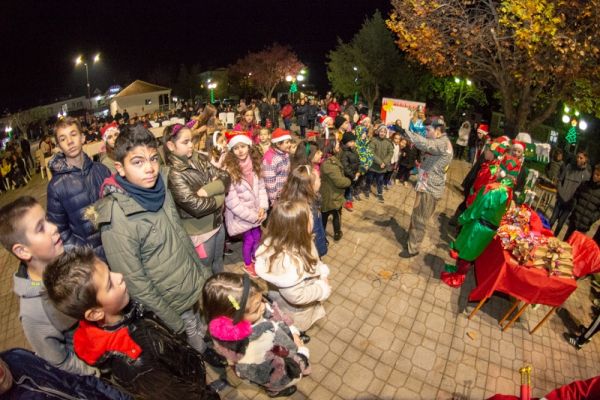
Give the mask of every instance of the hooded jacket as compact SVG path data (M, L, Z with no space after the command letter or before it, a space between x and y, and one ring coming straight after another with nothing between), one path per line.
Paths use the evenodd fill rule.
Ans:
M227 230L230 236L239 235L253 228L262 225L257 222L259 209L267 210L269 204L263 178L259 178L253 170L253 181L252 185L242 178L239 182L232 185L225 199L226 205L225 214L225 218Z
M132 296L153 312L173 330L178 333L183 331L184 325L180 314L191 309L199 300L203 284L210 275L210 271L202 266L190 238L183 228L171 193L167 190L162 208L155 212L147 211L135 200L111 177L106 180L103 186L103 197L89 213L99 227L107 258L112 271L122 273ZM157 179L163 179L162 175Z
M258 276L270 284L269 297L278 304L283 312L293 317L294 325L302 331L309 329L317 320L325 316L325 310L321 302L326 300L331 295L331 288L323 279L329 276L329 267L318 259L316 248L312 245L312 254L318 261L312 274L305 271L302 261L293 251L284 251L276 256L271 263L271 259L274 249L267 244L260 245L256 252L255 269Z
M345 188L349 187L352 182L349 178L344 175L344 170L341 162L337 156L331 156L321 165L321 174L322 184L320 190L322 198L321 211L325 212L341 208L345 200L344 195Z
M27 268L22 262L14 276L14 291L20 299L19 316L25 335L35 353L52 365L66 371L80 375L95 375L98 371L78 358L73 351L72 344L72 335L76 320L61 313L42 294L44 290L43 282L31 280L27 272Z
M380 137L376 134L369 143L369 146L373 154L373 162L370 168L370 170L377 173L381 173L386 172L391 161L393 154L394 150L393 143L389 139ZM385 164L384 169L380 166L382 163Z
M47 187L47 218L57 226L65 246L79 246L90 245L99 257L106 260L102 245L100 235L91 222L84 217L85 209L98 200L101 185L105 179L112 175L110 170L102 164L94 162L83 152L84 161L81 169L67 164L64 153L58 153L49 161L49 167L53 177Z
M133 394L139 399L181 400L186 399L216 399L220 398L206 384L206 371L202 357L188 345L184 337L177 336L153 314L145 311L140 304L132 301L125 311L122 321L114 325L102 327L87 321L81 321L74 335L74 346L77 353L82 359L108 373L117 384Z

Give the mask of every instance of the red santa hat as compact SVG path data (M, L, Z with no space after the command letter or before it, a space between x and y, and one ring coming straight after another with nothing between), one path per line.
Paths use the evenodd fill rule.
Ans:
M479 133L485 136L489 134L489 126L486 124L483 123L479 125L477 129L477 133Z
M242 143L252 147L253 142L249 132L235 131L226 131L225 136L227 141L227 145L230 150L234 148L238 144Z
M526 145L525 143L518 140L513 140L512 142L512 146L520 146L524 152Z
M271 138L271 142L274 143L282 142L283 141L292 139L290 132L290 131L280 128L278 128L273 131Z
M117 122L112 122L112 123L104 125L101 129L100 131L102 136L102 138L106 143L108 133L113 132L119 133L119 126Z
M368 115L364 114L361 114L357 122L358 124L362 124L364 121L368 119Z

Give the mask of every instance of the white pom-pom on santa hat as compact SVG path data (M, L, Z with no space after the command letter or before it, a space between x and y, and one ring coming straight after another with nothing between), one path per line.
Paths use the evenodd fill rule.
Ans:
M251 147L253 143L249 133L240 131L229 131L225 133L227 141L227 145L230 150L234 148L238 144L242 143L247 145Z
M271 138L271 142L274 143L282 142L283 141L292 139L290 132L290 131L280 128L278 128L273 131Z

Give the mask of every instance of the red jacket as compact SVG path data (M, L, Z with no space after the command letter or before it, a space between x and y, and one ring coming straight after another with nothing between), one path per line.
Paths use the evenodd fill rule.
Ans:
M335 120L336 116L337 117L341 110L340 105L336 102L330 102L327 107L328 115Z
M287 119L292 117L293 115L293 108L291 104L289 103L288 103L282 108L281 113L281 115L283 119Z

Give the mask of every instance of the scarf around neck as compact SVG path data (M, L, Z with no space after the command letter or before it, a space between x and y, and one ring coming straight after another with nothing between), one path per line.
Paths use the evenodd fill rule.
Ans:
M163 206L166 193L165 187L161 176L159 175L156 183L153 188L148 189L140 187L129 182L118 174L116 174L116 181L131 197L147 211L156 212Z
M252 160L250 155L249 153L245 160L241 161L239 161L240 169L242 176L242 178L248 182L251 187L253 186L253 165Z

